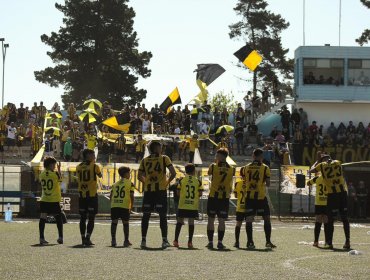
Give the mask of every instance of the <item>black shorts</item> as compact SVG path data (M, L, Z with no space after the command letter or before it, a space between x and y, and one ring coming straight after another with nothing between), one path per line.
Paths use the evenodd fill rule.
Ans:
M327 215L327 206L319 205L315 205L315 215Z
M328 194L327 203L327 212L328 216L335 217L338 213L342 216L346 216L348 211L347 207L347 192L340 192L338 193L332 193Z
M48 202L40 201L40 213L54 214L55 215L61 214L61 207L59 202Z
M148 213L156 211L156 212L161 213L166 213L167 211L167 194L166 190L163 190L159 191L154 191L150 192L148 191L144 192L142 206L142 210L144 213Z
M178 209L177 216L177 217L182 218L198 218L199 216L198 210L192 210L182 209Z
M125 154L125 151L123 150L117 150L116 154L118 155L116 156L121 156Z
M94 196L96 197L88 197L84 198L80 197L79 200L79 211L80 215L86 215L87 213L89 214L96 215L98 212L98 196Z
M16 140L15 139L7 138L7 145L10 146L15 146L16 142Z
M111 218L112 220L121 219L125 221L128 221L130 218L130 213L129 209L122 208L118 207L115 207L111 208Z
M229 200L228 198L224 198L220 199L212 197L209 197L207 203L207 215L212 218L213 218L217 215L218 218L228 219L229 204Z
M269 216L270 214L270 210L267 198L265 198L261 200L255 199L246 199L245 206L246 204L246 217L258 215L263 216Z
M246 218L246 213L244 212L236 212L236 221L241 222L243 222Z

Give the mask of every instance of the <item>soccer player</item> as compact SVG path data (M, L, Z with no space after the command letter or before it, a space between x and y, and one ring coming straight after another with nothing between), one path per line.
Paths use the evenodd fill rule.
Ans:
M186 176L180 179L177 189L177 193L179 197L179 202L177 214L177 222L175 232L175 238L173 242L173 246L179 248L178 238L180 234L181 228L184 223L184 218L188 218L189 230L188 248L192 249L193 247L192 240L194 232L194 219L198 218L199 198L201 197L203 189L201 181L195 176L195 165L190 163L185 166Z
M327 230L328 228L327 240L327 244L326 248L332 249L333 247L332 242L334 230L334 219L339 211L343 225L346 240L343 249L350 249L350 227L348 218L347 213L347 188L345 180L343 176L342 166L340 162L336 160L332 160L330 156L322 153L321 158L321 162L314 165L309 172L312 173L320 172L324 182L327 188L328 195L327 199L328 223Z
M247 193L247 183L245 179L246 178L244 178L236 183L235 182L234 194L237 199L236 214L235 238L235 242L234 246L235 248L239 248L239 240L241 227L243 222L246 218L245 201L245 197Z
M111 235L112 239L111 244L114 248L117 244L116 239L116 235L117 225L120 218L123 224L124 237L124 241L123 246L128 247L132 245L129 240L129 227L130 211L132 207L134 200L134 192L135 188L133 184L130 179L130 168L123 166L118 169L118 172L121 178L119 181L112 185L111 193L110 197L111 201L111 218L112 222L111 227Z
M97 177L102 178L101 172L99 166L95 162L95 154L93 150L89 149L85 149L82 154L83 156L83 162L78 165L76 169L78 180L79 203L80 223L80 230L82 241L82 245L89 246L95 245L91 241L90 237L91 237L94 228L95 216L98 211L98 200L97 191L98 187L97 182ZM88 218L87 228L86 226L86 222Z
M309 186L316 185L315 206L315 211L316 219L314 231L314 242L313 246L315 247L319 247L319 239L322 223L324 223L325 243L326 245L328 229L327 231L327 229L328 223L327 225L328 220L327 213L327 189L324 183L323 177L321 176L316 176L308 181L307 184Z
M264 221L264 227L266 242L266 248L273 248L277 247L271 242L271 231L270 210L266 194L266 187L270 187L270 168L266 165L262 163L263 159L263 149L255 149L253 152L253 162L243 167L240 172L242 177L244 177L247 182L247 189L245 205L246 205L246 219L247 241L247 249L254 249L255 247L253 239L253 222L255 214L260 214Z
M60 204L61 198L61 191L60 184L61 180L60 165L59 163L58 165L56 159L52 157L47 157L43 163L44 167L44 171L40 174L39 179L42 189L42 193L40 203L40 218L39 223L40 245L44 245L48 244L44 236L44 232L47 215L50 214L54 215L56 222L59 236L57 240L58 244L63 244L63 223ZM57 165L57 171L54 170Z
M217 214L219 224L218 225L218 240L217 249L224 249L225 247L222 242L225 232L225 221L228 217L229 204L229 200L232 189L233 177L235 174L235 168L229 165L226 161L228 154L228 150L225 148L221 148L216 153L216 162L209 165L208 175L212 176L210 190L207 205L207 210L208 220L207 229L208 243L206 247L213 250L214 221Z
M146 237L148 229L151 212L155 211L158 212L160 220L160 227L162 235L162 248L164 249L170 246L170 245L167 239L167 219L166 215L167 211L167 188L170 183L176 176L176 172L169 157L161 154L162 152L162 147L159 141L153 141L148 145L150 155L141 160L138 173L138 180L142 182L144 190L143 201L143 214L141 226L142 235L141 248L146 249ZM168 180L166 176L166 168L171 172Z

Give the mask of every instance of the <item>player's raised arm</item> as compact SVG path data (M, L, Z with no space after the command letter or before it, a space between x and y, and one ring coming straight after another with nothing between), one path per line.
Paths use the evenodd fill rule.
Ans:
M176 171L173 165L171 165L167 167L170 172L170 175L168 180L168 184L170 184L170 183L176 176Z

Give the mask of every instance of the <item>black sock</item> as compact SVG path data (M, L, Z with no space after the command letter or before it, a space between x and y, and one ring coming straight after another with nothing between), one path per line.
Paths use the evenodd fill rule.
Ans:
M343 220L342 218L344 232L345 234L346 242L349 242L350 240L350 227L348 218L344 218Z
M85 237L86 233L86 219L81 218L80 221L79 225L80 229L80 232L81 236Z
M211 242L213 242L214 230L207 230L208 241Z
M173 240L178 241L178 238L181 230L182 224L183 223L177 222L175 230L175 239Z
M224 237L225 231L223 230L218 230L218 242L222 242Z
M116 234L117 224L112 222L111 225L111 236L112 240L115 239L116 239Z
M247 222L246 225L247 241L248 243L252 243L253 241L253 226L252 222Z
M319 237L321 229L321 226L322 224L318 222L315 222L314 235L314 242L318 242L319 241Z
M271 229L272 231L271 226L271 222L269 221L264 221L264 227L266 242L271 242Z
M324 230L325 240L325 244L328 244L328 239L329 241L328 235L329 231L328 227L328 223L324 223Z
M333 236L334 232L334 222L333 220L329 220L327 225L328 233L328 238L327 243L328 245L332 245Z
M239 243L239 240L241 228L240 226L235 226L235 242Z
M146 238L149 225L150 213L144 213L142 218L141 227L142 239L145 240Z
M189 238L188 242L192 242L194 231L195 227L194 224L192 225L189 224Z
M42 218L40 218L39 223L39 229L40 239L44 239L44 234L46 219Z
M89 218L87 225L87 232L86 237L89 238L90 238L94 229L94 227L95 219L93 218Z
M61 215L55 215L57 216L53 216L55 217L58 231L58 234L60 238L63 238L63 220Z
M129 241L129 223L125 223L124 225L123 223L124 238L125 241Z
M168 228L167 224L167 220L166 213L162 213L161 215L160 213L160 226L162 237L162 238L164 241L167 240Z

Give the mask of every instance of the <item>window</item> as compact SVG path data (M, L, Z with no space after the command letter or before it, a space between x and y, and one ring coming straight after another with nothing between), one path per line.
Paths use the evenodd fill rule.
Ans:
M336 85L344 85L344 78L343 80L344 73L344 59L323 59L305 58L303 62L304 74L304 84L313 84Z
M370 60L353 59L349 59L348 62L348 85L357 86L370 86Z

